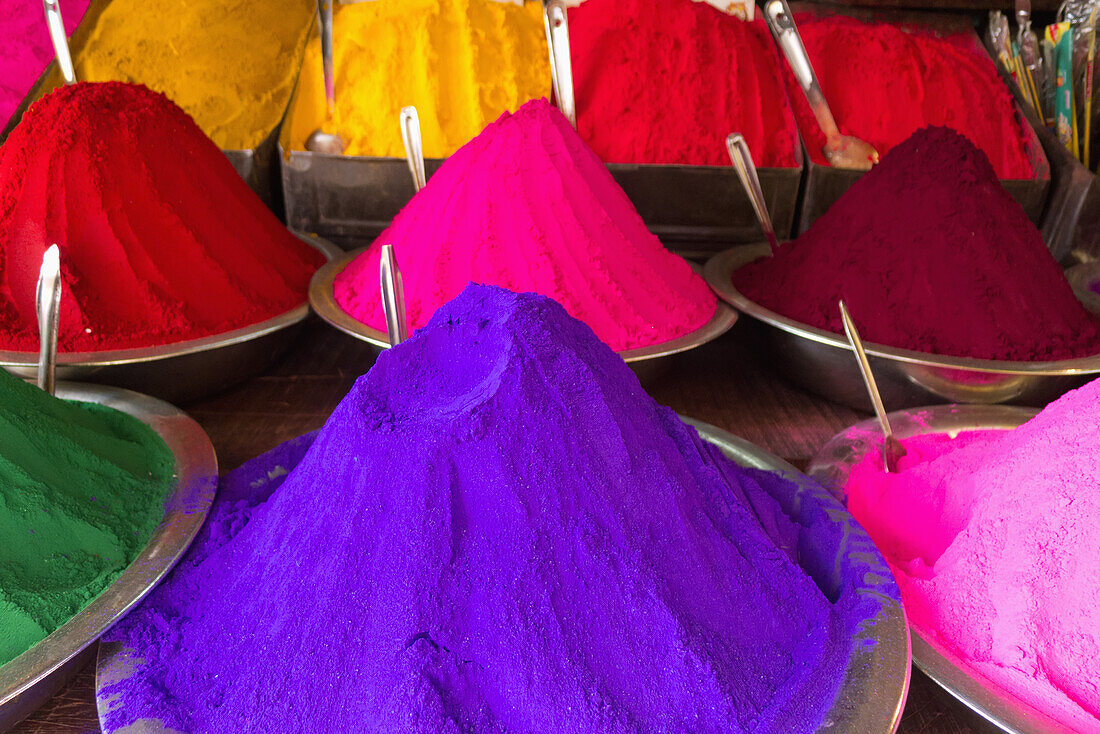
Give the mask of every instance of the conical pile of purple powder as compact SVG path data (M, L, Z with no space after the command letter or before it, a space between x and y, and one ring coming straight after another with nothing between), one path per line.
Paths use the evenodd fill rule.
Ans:
M233 489L224 491L203 536L174 574L112 634L143 660L141 672L109 692L124 703L110 716L108 732L147 717L189 733L278 731L614 734L815 730L835 695L847 657L852 611L832 604L790 557L799 532L765 489L786 479L729 463L644 392L621 359L551 299L472 285L405 343L384 353L338 407L275 493L249 504Z

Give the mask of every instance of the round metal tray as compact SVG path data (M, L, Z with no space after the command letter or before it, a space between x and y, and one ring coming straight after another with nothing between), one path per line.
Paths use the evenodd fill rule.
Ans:
M174 403L186 403L238 383L264 370L290 346L309 313L308 303L304 303L287 312L250 326L217 335L159 346L94 352L58 352L56 373L58 379L110 384L158 397ZM0 366L24 379L33 380L37 373L38 352L0 351ZM333 244L311 236L295 233L302 240L322 253L330 260L342 251Z
M165 442L175 457L176 487L166 503L164 517L145 547L117 579L77 614L23 654L0 667L0 731L5 731L30 714L58 691L91 657L95 649L92 644L146 595L182 556L203 523L214 496L218 471L214 450L204 431L189 417L178 409L159 400L118 388L72 383L59 383L55 394L61 398L104 405L131 415L152 427Z
M1085 382L1090 375L1100 374L1100 354L1076 359L1047 362L1025 362L946 357L870 343L864 345L886 405L897 409L937 402L988 404L1010 403L1041 406ZM705 264L704 277L719 296L745 314L765 325L771 361L793 382L828 399L868 412L872 409L852 350L845 337L792 320L750 301L733 286L732 277L738 268L769 253L766 244L732 248L714 256ZM1100 316L1100 311L1086 302L1085 306Z
M326 322L342 332L369 343L380 351L389 347L389 341L387 333L371 327L357 320L341 308L334 296L334 280L353 260L368 249L364 247L347 253L342 257L331 261L316 272L311 282L309 290L309 301L314 311ZM668 366L668 357L702 345L715 339L730 329L738 319L737 312L719 301L713 317L700 328L684 336L658 344L617 352L636 373L642 381L654 379Z
M975 669L941 642L934 631L911 624L913 662L927 675L975 714L1001 730L1015 734L1054 734L1067 731L1066 727L1039 710L1020 700ZM975 430L1011 430L1038 413L1034 409L994 405L946 405L894 412L889 415L891 426L896 436L901 439L924 434L954 434ZM880 450L883 435L876 420L868 420L855 425L832 438L811 462L807 473L841 500L847 499L844 489L851 471L871 449Z
M703 439L720 448L724 454L742 466L779 472L797 487L789 496L777 497L784 509L796 518L824 507L832 522L844 525L841 541L829 547L811 545L804 552L819 554L829 560L820 567L833 568L841 557L863 573L855 574L864 580L863 587L846 592L860 595L870 604L868 618L850 644L851 653L842 685L820 728L820 732L856 732L875 734L895 731L899 723L909 685L910 657L908 629L895 584L887 565L864 532L830 495L787 463L740 438L707 424L684 418L684 422L694 427ZM96 677L96 696L101 728L109 734L171 734L158 719L144 719L114 733L104 723L108 712L124 703L110 687L134 674L141 662L118 642L105 642L100 648ZM261 458L270 462L267 477L281 477L293 469L276 449ZM251 491L270 493L273 488L262 483ZM309 444L305 443L294 449L300 458ZM311 442L313 437L307 436L298 441Z

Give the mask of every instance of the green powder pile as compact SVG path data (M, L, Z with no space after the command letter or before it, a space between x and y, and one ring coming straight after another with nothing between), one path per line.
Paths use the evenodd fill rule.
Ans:
M162 439L143 422L110 408L56 399L0 370L0 666L18 656L76 614L118 577L144 546L163 515L164 502L173 484L174 458Z

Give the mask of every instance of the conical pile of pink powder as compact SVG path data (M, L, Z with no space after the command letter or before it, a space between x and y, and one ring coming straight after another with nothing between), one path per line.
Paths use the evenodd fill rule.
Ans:
M937 436L916 437L904 443L910 451L897 474L884 474L873 456L854 469L847 487L849 508L893 565L910 619L919 629L928 630L987 677L1076 731L1100 732L1100 379L1055 401L1032 420L1012 431L992 431L948 442Z
M455 297L470 282L542 294L557 300L573 316L588 324L600 339L617 351L666 342L700 328L716 313L716 298L687 262L665 249L644 223L598 157L583 142L565 118L544 99L530 101L514 114L505 114L445 162L367 251L353 262L335 280L335 299L346 312L374 329L386 329L379 293L379 261L382 244L393 244L403 276L409 324L413 329L423 327L438 307Z

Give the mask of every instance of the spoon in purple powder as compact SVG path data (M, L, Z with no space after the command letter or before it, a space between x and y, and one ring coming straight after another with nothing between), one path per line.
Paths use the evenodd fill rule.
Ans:
M414 106L408 106L401 109L400 116L401 134L406 153L407 162L412 176L415 189L418 193L426 184L425 166L421 134L417 111Z
M40 341L40 350L37 377L37 386L52 396L55 391L55 378L59 312L61 288L59 250L58 245L52 244L44 254L36 289L36 307Z
M553 93L558 107L574 128L576 128L576 111L569 39L567 10L564 0L549 0L544 7L545 28L549 51Z
M748 196L773 253L778 249L779 245L761 187L757 171L749 148L743 136L739 133L731 133L726 140L727 151L734 167Z
M883 453L886 473L898 473L898 462L907 452L898 439L894 436L874 377L860 337L846 306L841 299L839 306L846 334L856 356L859 368L884 435Z
M382 246L380 262L380 280L381 298L386 320L388 333L391 346L395 346L407 339L407 324L405 312L405 302L402 278L394 250L392 245L387 244Z

